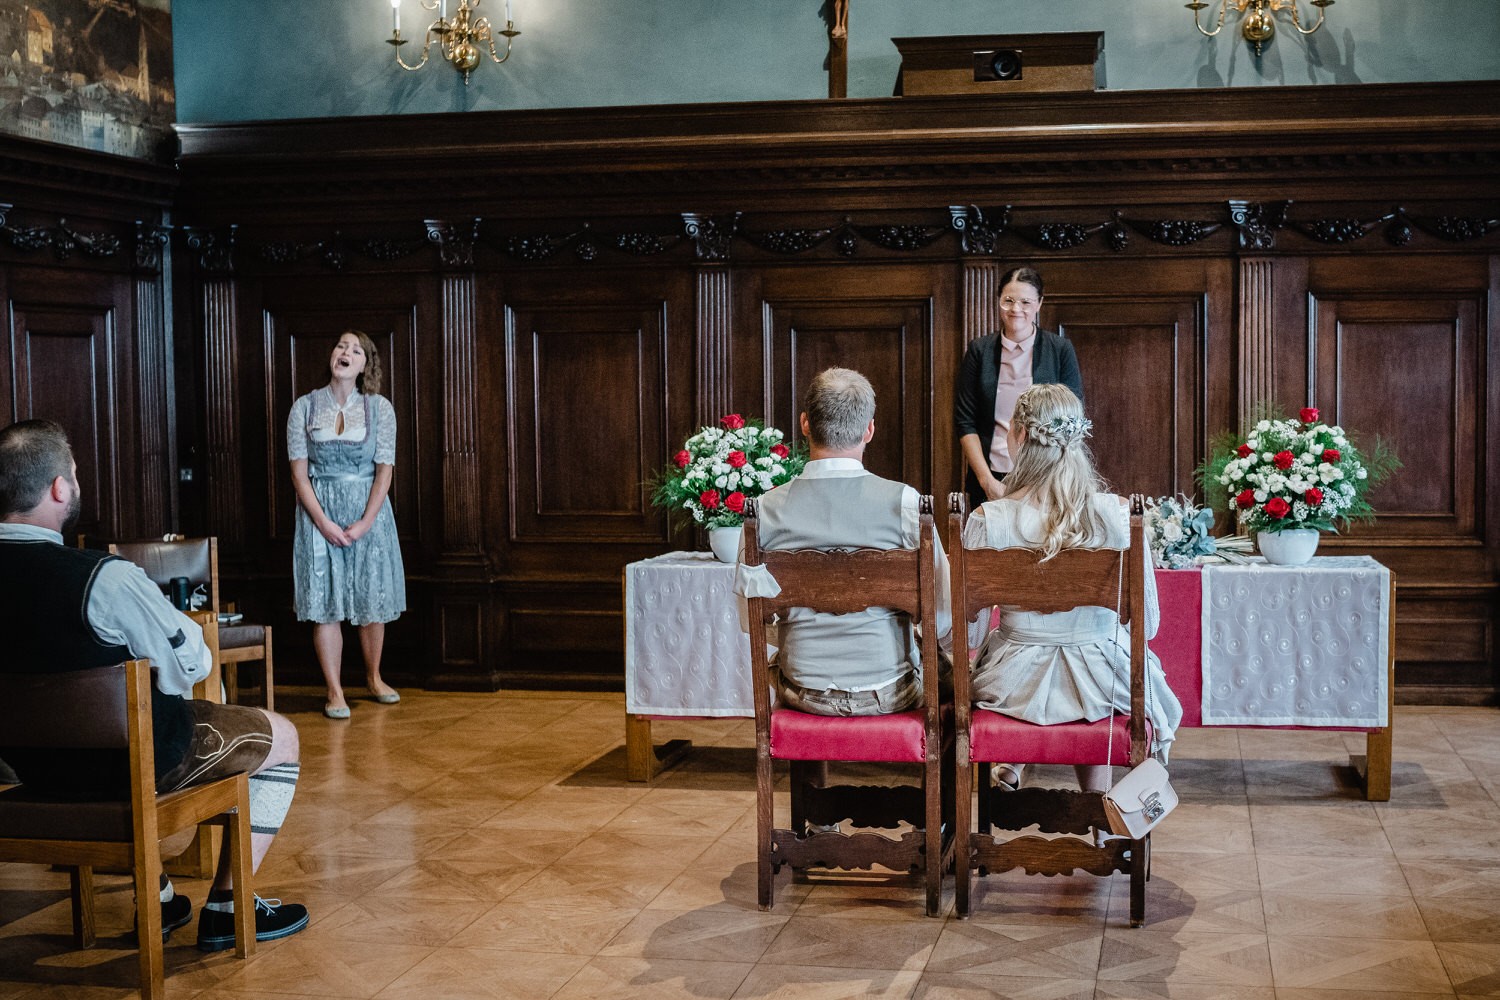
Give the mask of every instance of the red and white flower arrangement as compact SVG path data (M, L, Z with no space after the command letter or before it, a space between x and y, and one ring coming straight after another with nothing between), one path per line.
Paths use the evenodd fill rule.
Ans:
M807 461L802 446L789 446L782 431L733 412L721 418L717 426L704 427L686 441L657 478L651 502L675 514L686 513L696 524L709 528L738 526L743 523L744 503L798 476Z
M1367 499L1369 489L1400 465L1393 453L1378 440L1369 454L1360 452L1343 428L1324 423L1317 408L1301 408L1297 419L1260 418L1246 435L1221 437L1214 442L1209 462L1200 470L1205 493L1211 507L1234 510L1241 524L1258 532L1273 533L1300 528L1330 531L1354 521L1373 520L1374 511Z

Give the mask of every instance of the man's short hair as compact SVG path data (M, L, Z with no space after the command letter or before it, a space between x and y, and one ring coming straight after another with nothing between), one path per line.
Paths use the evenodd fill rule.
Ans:
M30 511L39 504L55 479L59 477L70 478L72 474L72 453L66 434L61 426L49 420L34 419L15 423L0 431L0 518Z
M857 371L836 367L824 370L814 377L804 395L803 410L808 416L810 437L815 444L833 450L848 450L862 444L865 432L875 415L875 393L869 381Z

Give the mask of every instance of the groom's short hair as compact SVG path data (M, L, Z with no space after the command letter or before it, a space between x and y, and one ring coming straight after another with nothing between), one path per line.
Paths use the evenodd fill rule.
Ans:
M809 420L809 433L813 443L825 448L842 451L856 447L863 442L865 432L875 415L875 392L868 379L858 372L850 369L834 367L824 370L814 377L804 394L803 409Z

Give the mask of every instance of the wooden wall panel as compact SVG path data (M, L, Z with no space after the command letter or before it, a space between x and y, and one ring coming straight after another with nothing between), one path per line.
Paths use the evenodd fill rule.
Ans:
M9 321L7 382L15 419L47 418L61 424L71 441L83 495L78 530L91 536L117 537L123 532L136 530L140 503L130 499L143 483L127 469L125 457L135 450L135 400L128 278L100 274L69 276L50 271L18 269L9 276L7 308ZM160 483L150 484L160 496Z
M1390 435L1408 466L1378 501L1381 524L1327 540L1328 552L1371 552L1399 574L1398 685L1405 697L1480 701L1497 693L1493 637L1500 587L1500 514L1487 471L1500 464L1500 308L1500 82L1404 87L1325 87L1281 94L1299 107L1295 123L1266 119L1261 96L1233 89L1181 95L1093 94L566 111L184 128L184 216L228 235L198 282L211 464L210 516L245 515L244 571L284 590L284 542L256 536L266 518L227 499L263 495L283 469L263 402L298 365L236 335L235 323L294 345L322 312L375 314L369 325L410 326L415 454L401 460L422 508L407 565L422 593L409 618L420 637L410 662L425 683L441 687L620 686L620 571L628 562L705 540L645 505L649 478L695 428L735 409L795 432L799 395L813 371L833 363L865 370L880 394L870 467L939 495L959 487L961 462L951 428L954 375L967 342L996 329L995 283L1004 268L1030 262L1048 279L1042 325L1061 328L1078 348L1102 471L1121 491L1190 492L1210 438L1268 402L1291 412L1311 401L1362 432ZM439 181L417 192L411 176Z

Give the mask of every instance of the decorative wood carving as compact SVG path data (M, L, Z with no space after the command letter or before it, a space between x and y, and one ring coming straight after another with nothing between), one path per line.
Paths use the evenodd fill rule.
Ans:
M701 261L721 261L728 257L732 238L736 234L742 213L736 212L726 217L711 217L692 212L683 212L682 217L686 237L694 241L697 259Z
M238 224L232 224L223 230L189 227L185 227L188 247L198 254L198 266L204 274L214 276L228 276L234 273L234 249Z
M172 227L159 225L149 225L137 219L135 226L135 267L139 271L156 273L161 269L163 254L170 243Z
M103 232L85 233L70 227L66 219L59 217L52 226L18 227L5 224L4 216L0 214L0 234L11 247L24 253L30 253L49 248L57 261L67 261L75 251L92 258L110 258L120 251L121 240L117 235Z
M988 220L978 206L948 206L953 228L960 233L962 249L968 255L991 255L995 253L1000 235L1006 231L1009 225L1011 206L1006 204L999 212L999 218Z
M1275 249L1277 231L1285 227L1290 201L1265 203L1232 200L1228 202L1232 224L1239 230L1241 250L1266 251Z
M428 241L437 246L441 263L448 268L468 268L474 265L474 248L479 238L481 219L476 217L471 220L467 232L460 228L458 224L434 219L425 220Z

